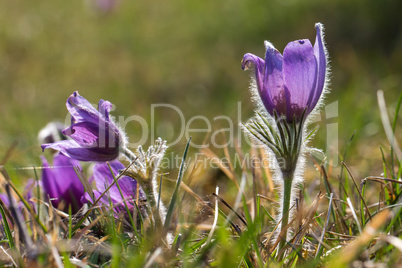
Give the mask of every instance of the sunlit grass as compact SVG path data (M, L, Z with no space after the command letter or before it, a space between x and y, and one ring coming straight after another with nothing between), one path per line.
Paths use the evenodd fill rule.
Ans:
M400 201L402 190L400 179L401 165L393 149L388 145L383 148L383 163L384 171L382 175L375 174L364 178L356 177L346 161L336 168L316 162L315 176L320 179L320 184L310 180L301 188L296 204L295 215L289 225L293 233L285 248L286 256L282 261L278 260L277 246L280 239L274 235L276 227L275 215L278 198L274 188L267 187L272 179L261 167L239 170L233 168L233 164L219 167L224 174L231 174L226 183L238 190L235 199L226 200L226 194L212 193L208 198L202 197L193 191L195 176L204 176L205 173L194 172L199 168L194 161L188 163L188 143L185 149L174 190L169 193L171 197L164 227L160 228L149 218L139 217L144 214L138 209L145 204L138 203L133 213L134 221L124 217L116 219L112 209L101 208L95 203L77 214L65 213L38 199L26 200L11 183L15 179L2 168L3 177L24 205L19 209L1 204L2 222L4 237L0 243L7 254L1 258L2 264L27 265L50 265L63 264L68 267L72 265L97 265L136 267L150 266L169 267L175 266L190 267L207 266L230 267L296 266L311 267L321 266L346 267L353 262L362 264L368 262L380 263L389 267L397 265L400 261L402 246L400 232L402 223ZM34 213L31 202L37 200L40 204L40 215ZM174 235L173 244L168 244L165 239L168 232ZM258 158L263 156L257 151L252 151ZM400 100L396 109L400 108ZM391 124L395 126L396 119Z

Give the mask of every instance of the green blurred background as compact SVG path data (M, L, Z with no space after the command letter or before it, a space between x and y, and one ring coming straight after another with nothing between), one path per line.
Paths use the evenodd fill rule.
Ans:
M353 131L358 130L350 148L349 160L363 176L382 169L379 145L387 145L379 114L376 96L377 89L383 89L391 118L402 87L401 75L402 65L402 1L327 0L224 0L116 1L113 9L103 11L94 0L12 1L0 0L0 160L16 140L18 145L8 159L8 165L24 167L40 164L39 155L41 151L37 141L37 132L50 121L66 119L65 100L76 89L94 105L101 98L111 101L116 107L114 115L130 116L137 115L149 121L151 117L151 104L164 103L175 105L185 114L186 123L192 116L201 115L211 119L219 115L228 115L237 121L238 107L237 103L241 101L241 115L244 122L253 114L253 106L248 88L250 73L241 71L240 63L244 54L250 52L263 57L265 52L263 41L270 40L281 52L289 41L304 38L314 41L315 35L314 22L322 22L326 29L326 40L331 61L331 90L326 103L338 102L339 150L343 150ZM155 113L157 126L155 135L171 141L176 139L180 125L177 114L161 109ZM126 129L132 142L136 142L143 135L140 125L132 123ZM321 127L313 144L322 148L326 141L325 127ZM185 137L170 150L181 154L185 145ZM206 133L193 136L196 141L202 141ZM200 120L195 126L206 127ZM218 122L213 129L220 127Z

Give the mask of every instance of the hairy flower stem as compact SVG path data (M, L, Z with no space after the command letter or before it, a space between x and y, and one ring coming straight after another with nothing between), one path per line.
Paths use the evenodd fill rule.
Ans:
M149 206L149 209L151 213L153 220L154 218L156 228L162 228L163 224L161 217L157 211L156 213L157 201L157 197L158 195L155 183L154 183L150 180L142 180L141 179L140 184L146 195Z
M291 206L293 187L293 183L295 180L296 167L300 157L302 157L301 153L301 146L303 139L302 131L304 122L303 121L298 124L291 123L284 121L278 123L278 129L281 130L280 134L284 150L283 150L281 155L277 155L278 161L281 159L285 159L285 166L281 170L283 182L282 201L282 205L280 210L282 218L280 226L280 233L279 231L280 240L278 248L279 259L282 259L285 255L285 251L283 250L286 246L288 237L288 225L291 219L290 218L292 215L291 211ZM283 129L287 133L285 135Z
M136 161L138 158L131 150L126 147L125 147L121 149L122 154L130 161Z
M151 219L155 220L155 225L156 229L162 228L164 222L162 220L164 215L162 215L164 210L160 209L156 213L157 202L158 204L158 198L157 200L158 195L157 182L152 178L145 178L138 176L131 176L138 182L145 193L149 207L148 208L148 213L150 213ZM124 148L123 153L130 161L136 161L138 158L132 151L127 148ZM160 207L165 208L160 200Z
M135 154L127 148L123 148L122 152L132 163L131 167L126 170L125 174L136 180L140 184L142 191L146 194L147 204L146 209L149 216L148 217L151 223L152 228L152 232L160 232L164 233L163 227L165 223L166 213L166 209L163 203L160 199L160 194L158 191L158 171L159 165L167 147L166 142L159 138L155 142L155 144L149 147L147 151L143 151L142 147L138 147L137 154ZM173 242L173 237L170 232L166 232L166 243L170 246Z
M294 172L282 171L284 184L283 182L283 189L282 212L282 218L280 234L281 238L278 249L278 252L282 250L285 247L287 238L287 226L289 222L289 212L291 200L293 177ZM280 257L281 260L283 255L284 257L284 252L283 252Z

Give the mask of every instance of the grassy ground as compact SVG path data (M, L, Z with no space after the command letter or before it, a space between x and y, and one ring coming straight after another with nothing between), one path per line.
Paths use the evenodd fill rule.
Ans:
M383 89L388 114L397 140L401 141L400 122L396 115L402 83L400 73L402 66L402 34L399 16L401 1L384 2L295 0L273 1L187 1L173 0L168 2L118 1L114 9L107 11L97 9L94 1L0 1L0 160L17 189L22 190L28 178L35 178L34 166L39 166L41 150L37 140L38 131L50 121L65 120L67 113L64 105L67 98L75 89L95 104L101 97L115 104L114 116L140 116L147 122L155 121L154 135L173 142L181 133L180 118L171 110L157 109L152 117L151 105L161 103L175 105L184 113L186 125L193 116L201 115L212 122L211 131L227 127L226 121L212 120L217 116L231 116L235 125L248 119L254 112L248 89L249 74L241 71L240 64L244 52L264 56L263 40L269 40L281 51L289 41L301 38L314 39L314 23L320 21L326 26L326 40L331 61L331 89L326 104L336 103L337 111L331 120L325 112L312 145L327 152L327 163L322 164L320 159L308 156L305 183L302 187L296 219L291 223L295 235L289 245L288 258L278 261L273 245L268 243L275 228L276 203L279 199L268 170L218 167L196 167L195 158L201 151L206 158L227 156L233 164L237 155L252 154L261 157L261 151L251 151L242 138L242 147L200 149L189 146L185 173L179 175L180 165L187 141L184 135L167 153L178 158L178 164L163 169L162 201L169 205L179 176L188 185L178 189L178 202L172 203L172 230L177 240L171 248L159 237L168 230L148 231L146 224L137 234L120 232L126 227L105 212L94 208L95 214L89 215L91 224L62 214L50 216L51 221L36 219L25 210L25 219L32 222L27 225L37 251L32 258L23 254L31 251L23 237L16 229L5 230L2 248L15 248L10 257L1 258L5 263L55 265L61 260L67 266L86 264L92 265L183 266L255 267L272 266L329 266L383 264L390 266L400 264L400 187L401 167L384 131L376 91ZM126 128L130 141L136 143L144 133L139 123L131 122ZM212 136L195 132L191 134L194 143L209 142ZM337 126L336 136L328 140L331 122ZM205 121L193 121L191 127L205 128ZM144 144L148 146L153 140L150 131ZM91 166L84 166L85 175L91 175ZM218 200L213 195L216 186L220 188ZM54 210L43 208L45 216ZM235 131L234 136L241 136L241 132ZM336 161L336 166L327 165Z

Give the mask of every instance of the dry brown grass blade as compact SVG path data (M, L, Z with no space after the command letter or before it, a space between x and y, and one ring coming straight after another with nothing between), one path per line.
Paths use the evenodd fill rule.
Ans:
M223 148L223 149L226 159L228 159L228 163L230 170L232 170L234 173L234 167L231 161L231 159L228 148L230 147L227 146ZM222 137L223 135L224 143L224 144L228 144L228 142L225 134L223 131Z
M344 239L350 239L348 240L355 239L358 237L349 235L337 233L332 231L327 230L326 233L328 233L332 235L340 237Z
M326 220L324 226L319 240L319 244L316 251L316 257L315 255L316 259L320 253L320 251L321 247L324 242L324 238L326 233L326 231L328 227L330 217L332 208L333 194L332 192L330 195L330 198L328 208Z
M198 195L186 184L182 181L180 185L181 187L182 188L193 197L199 202L201 203L205 203L205 201Z
M365 246L371 241L375 238L380 229L389 219L392 214L391 210L386 209L381 212L375 216L373 218L366 226L363 231L361 235L356 239L347 245L344 249L339 252L333 257L327 267L332 267L336 268L341 267L346 267L359 255L363 248Z
M252 166L251 164L253 183L253 202L252 211L250 211L251 217L253 219L255 218L255 214L257 211L257 195L258 191L257 188L257 184L260 180L261 176L261 173L260 166L256 167L260 162L257 163L257 158L256 160L257 156L258 158L255 147L251 149L252 161Z
M276 248L279 244L283 236L287 231L288 227L292 225L295 220L296 219L292 219L288 224L288 225L283 227L278 235L278 236L275 242L271 248L270 247L269 255L273 254L272 253ZM276 233L276 231L281 223L282 223L282 217L275 226L270 235L267 239L268 244L270 240L271 241L273 237ZM287 214L291 211L292 211L295 206L296 205L294 205L290 207L290 208L286 214Z
M234 139L234 146L237 154L239 158L240 163L244 163L244 158L245 160L244 154L237 140L238 139ZM246 172L248 171L246 166L242 164L241 165L242 170L244 173L248 173Z
M5 187L7 195L9 199L10 204L9 207L12 217L13 215L14 222L17 227L22 238L25 243L26 248L30 250L31 249L33 249L33 242L29 234L28 233L26 225L25 227L25 222L23 218L22 217L21 212L18 208L17 204L14 202L16 202L11 193L11 186L8 184L6 184Z
M358 186L351 171L348 166L347 166L345 162L342 161L342 165L345 167L349 174L357 190L362 202L363 202L364 205L367 213L371 221L372 217L370 213L366 203L363 197L359 187Z
M366 177L362 182L363 184L363 181L384 181L400 184L402 184L402 181L400 181L388 178L381 177L369 176L370 177Z
M12 144L7 150L4 156L3 155L3 159L0 162L0 166L2 166L6 164L8 160L11 156L13 151L14 151L18 144L18 141L14 141Z
M89 248L87 252L87 256L91 256L94 251L104 242L110 238L110 237L111 236L107 235L103 237L102 238L97 240L93 245L93 246Z
M296 203L295 201L296 207L295 211L296 210L295 214L296 222L295 233L298 233L302 227L303 226L304 212L304 200L303 195L301 189L299 189L298 194L298 196L301 198L296 198Z
M262 199L272 202L279 205L280 203L276 200L273 199L260 194L258 194L256 195Z
M334 210L335 214L337 215L335 218L335 219L340 227L341 227L343 232L348 232L348 227L343 217L339 215L342 215L342 212L336 202L333 202ZM332 190L332 186L329 181L327 173L325 168L322 164L320 167L320 168L322 175L328 186L330 192L328 194L334 193L334 197L333 199L334 201L339 199L336 193Z
M60 210L55 208L52 205L52 208L53 212L54 212L59 216L63 218L68 218L69 216L70 215ZM34 197L33 197L28 200L36 203L39 203L49 208L50 210L50 205L49 203L42 200L38 199ZM49 217L50 219L50 216Z
M218 195L214 193L211 194L214 196L228 208L242 221L245 226L247 226L247 224L246 220L231 207L223 198Z
M299 230L299 232L294 235L294 239L290 241L294 244L299 244L301 240L305 235L308 230L309 230L311 221L314 221L314 216L317 211L318 207L318 206L324 195L320 193L318 193L313 202L310 206L305 217L304 217L302 221L302 225Z
M0 199L0 204L2 207L6 215L6 216L10 222L14 225L14 221L12 215L11 217L11 212L9 211L8 206L5 205L2 199Z
M225 165L221 160L213 151L208 148L204 148L200 150L207 158L211 159L215 159L217 160L216 164L218 165L220 169L229 179L233 181L238 189L239 189L239 187L238 182L237 182L235 173L226 166Z
M97 224L106 216L108 216L109 210L113 210L114 208L114 206L112 206L105 211L98 215L97 216L90 224L86 226L82 229L76 232L74 236L72 237L77 241L79 241L82 237L83 236ZM90 210L91 210L95 207L93 205ZM84 215L83 217L88 217Z
M23 199L23 197L19 192L13 183L9 175L5 169L3 168L5 167L0 166L0 174L6 179L7 183L6 185L7 185L12 188L15 194L17 194L20 199L20 200L23 201L24 205L29 212L31 217L36 220L31 222L34 224L38 224L41 228L44 233L48 232L46 228L40 220L39 217L33 209L26 201L27 200L22 200L21 199Z
M5 266L8 265L11 267L13 265L15 266L13 267L18 267L17 263L16 263L11 255L1 246L0 247L0 263Z

